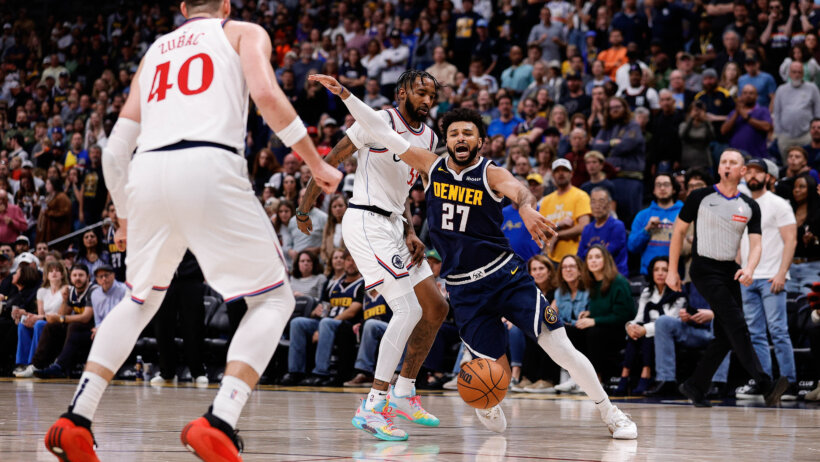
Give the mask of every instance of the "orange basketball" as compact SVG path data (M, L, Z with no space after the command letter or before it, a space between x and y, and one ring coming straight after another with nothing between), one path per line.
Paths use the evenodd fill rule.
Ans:
M477 358L463 365L459 372L457 384L460 396L470 406L480 409L488 409L499 403L505 396L510 382L510 378L502 366L494 361L482 358Z

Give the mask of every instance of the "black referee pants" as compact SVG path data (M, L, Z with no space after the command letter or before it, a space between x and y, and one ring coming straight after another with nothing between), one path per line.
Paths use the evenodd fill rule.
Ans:
M718 261L701 257L695 257L690 268L690 277L698 290L708 302L715 315L713 323L714 338L707 347L692 376L688 382L704 393L709 390L711 378L729 351L733 350L743 366L765 393L771 386L771 378L765 373L753 348L748 329L743 313L740 283L734 280L734 276L739 267L735 262Z

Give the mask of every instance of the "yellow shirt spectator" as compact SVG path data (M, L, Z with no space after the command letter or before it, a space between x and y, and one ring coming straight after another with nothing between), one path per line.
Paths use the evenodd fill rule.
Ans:
M539 210L542 215L558 226L564 219L570 219L573 226L577 226L580 218L591 215L590 199L587 193L577 187L569 186L568 190L560 195L560 190L552 192L541 200ZM558 262L566 255L577 254L580 237L580 232L570 239L559 238L552 251L548 255L551 260ZM561 226L565 230L568 226Z

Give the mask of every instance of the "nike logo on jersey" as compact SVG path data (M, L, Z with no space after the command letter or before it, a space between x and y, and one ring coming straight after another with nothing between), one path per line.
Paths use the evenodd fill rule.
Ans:
M402 134L406 133L408 131L397 131L397 133L401 135Z
M441 167L437 167L439 168L437 170L442 172L447 173L447 171Z
M515 275L517 272L519 268L517 266L512 272L511 270L511 275Z

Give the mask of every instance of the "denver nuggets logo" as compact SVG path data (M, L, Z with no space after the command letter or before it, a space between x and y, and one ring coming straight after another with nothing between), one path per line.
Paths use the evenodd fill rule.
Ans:
M545 319L547 323L551 324L555 324L558 320L558 316L556 312L552 307L553 306L547 306L545 312Z
M394 267L398 269L404 269L404 266L401 257L398 255L394 255L391 261Z

